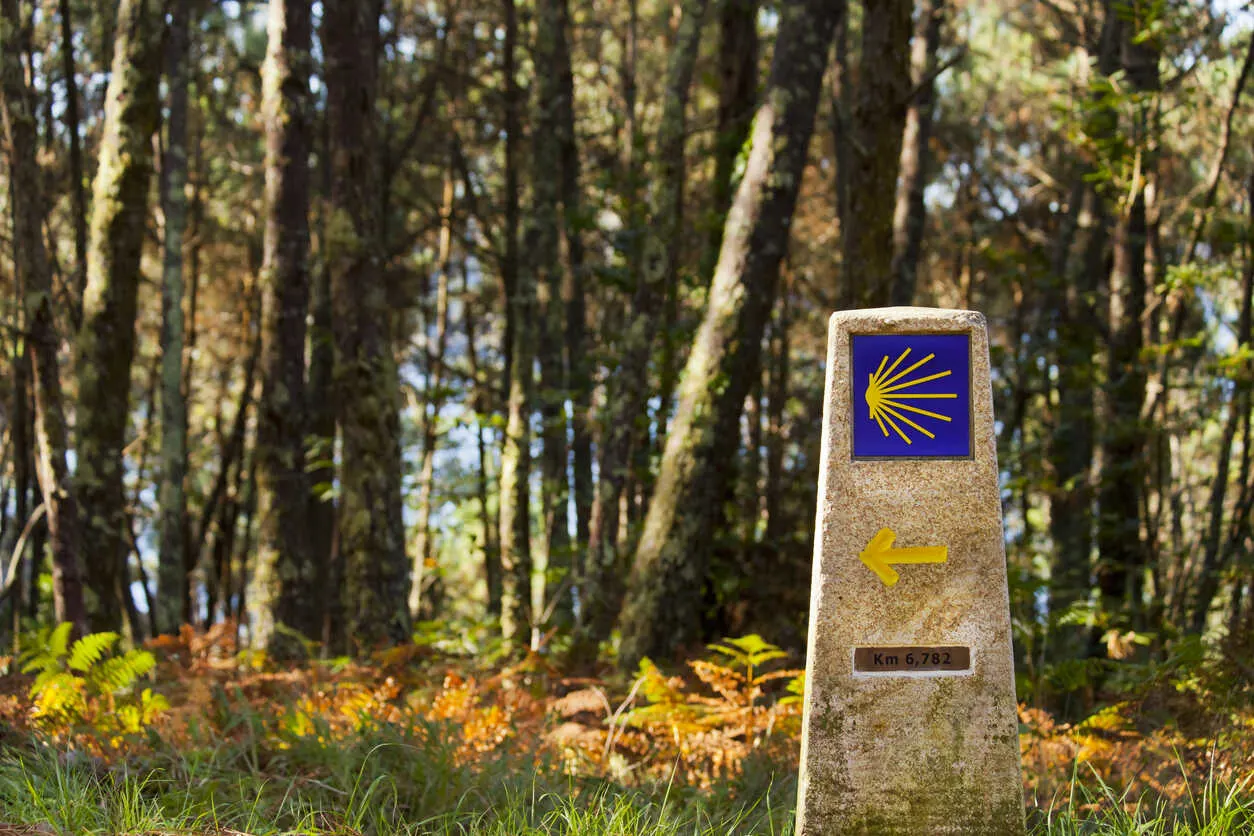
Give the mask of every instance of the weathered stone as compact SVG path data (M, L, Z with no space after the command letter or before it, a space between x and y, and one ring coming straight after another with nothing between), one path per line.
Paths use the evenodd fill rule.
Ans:
M979 313L902 307L837 313L831 318L798 803L797 829L800 834L908 833L1017 834L1024 830L1008 598L985 319ZM922 348L891 367L913 340L936 334L966 335L969 342L939 341L951 350ZM861 342L855 361L852 335L908 335L906 341ZM896 411L872 417L874 403L890 395ZM859 421L858 448L878 457L855 457L854 422ZM877 394L869 379L880 370ZM970 416L966 442L961 430Z

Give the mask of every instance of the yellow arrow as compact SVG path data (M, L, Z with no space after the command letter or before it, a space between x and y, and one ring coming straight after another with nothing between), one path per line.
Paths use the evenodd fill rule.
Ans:
M865 549L858 556L864 564L879 577L884 584L891 587L899 581L899 573L892 568L890 564L919 564L947 562L948 550L946 546L911 547L893 549L896 535L890 528L881 528L870 541Z

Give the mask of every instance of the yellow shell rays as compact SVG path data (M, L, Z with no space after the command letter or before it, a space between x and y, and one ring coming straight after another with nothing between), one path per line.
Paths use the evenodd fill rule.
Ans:
M950 393L919 393L909 391L922 384L952 375L951 369L929 374L899 383L901 379L920 369L936 357L931 353L899 372L894 373L910 353L912 349L907 348L888 366L889 355L885 355L876 371L870 375L865 397L871 419L875 421L885 436L889 438L889 427L908 445L914 443L910 434L902 425L934 440L936 435L903 413L909 413L944 422L952 422L952 417L910 404L904 400L929 399L956 399L958 395Z

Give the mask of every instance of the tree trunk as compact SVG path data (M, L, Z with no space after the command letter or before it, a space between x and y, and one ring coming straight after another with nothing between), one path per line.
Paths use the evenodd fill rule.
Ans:
M342 503L339 512L340 547L345 566L345 612L347 633L363 652L381 643L403 642L409 638L408 573L402 515L398 372L393 354L392 320L381 256L378 210L378 169L374 140L380 1L329 0L325 5L323 40L326 53L327 113L331 128L331 203L326 257L331 273L335 349L334 384L342 443L340 478Z
M900 158L900 177L898 181L893 224L892 305L911 305L916 293L918 265L926 223L924 192L929 176L930 141L932 130L936 59L945 12L944 0L926 0L922 7L912 46L913 83L917 90L908 105Z
M485 582L487 594L487 614L491 617L501 618L502 573L499 551L497 545L498 520L489 507L489 480L488 469L490 458L484 431L484 417L490 413L489 393L492 389L479 365L476 319L477 313L468 297L464 302L463 314L466 330L468 355L473 383L473 405L476 415L476 440L478 459L476 483L483 533L483 550Z
M75 489L84 514L83 554L92 556L87 563L87 581L96 598L91 627L99 631L121 628L125 591L124 494L122 490L122 450L127 424L141 258L147 215L147 199L153 165L151 137L158 123L159 17L150 0L120 0L98 165L93 190L93 208L88 251L88 282L84 304L84 319L77 346L78 393Z
M759 0L722 0L720 12L719 84L716 136L714 142L714 173L711 188L711 210L708 239L700 273L702 279L713 272L717 262L727 215L734 193L734 174L737 160L743 150L752 122L757 99L759 50L757 23Z
M505 169L506 189L504 258L502 275L506 296L506 328L507 416L501 459L499 497L500 555L503 575L502 580L501 628L504 639L516 645L527 642L531 625L531 561L529 507L530 443L530 411L532 400L532 369L534 354L531 332L535 292L530 270L519 272L517 251L518 219L517 163L519 132L518 110L521 96L517 88L514 63L517 38L517 0L504 0L505 32L504 55L505 93Z
M88 245L87 214L80 122L79 95L76 73L70 0L59 0L62 69L65 80L65 100L64 119L69 141L69 170L74 232L75 276L72 298L71 320L76 330L82 323L83 301L87 280L87 249Z
M561 197L568 272L565 344L567 363L567 389L571 403L571 463L573 474L573 495L576 520L574 554L586 553L594 496L591 409L593 389L592 362L586 346L587 317L585 252L583 230L586 224L580 181L581 165L575 129L574 87L569 36L570 16L567 0L560 0L558 7L560 18L557 34L555 59L558 65L559 83L558 111L556 129L560 145Z
M599 475L591 522L589 547L579 592L581 605L575 656L587 659L594 654L598 643L609 636L622 602L625 555L619 548L620 500L628 481L632 450L648 444L647 414L640 408L648 399L649 359L660 316L667 276L677 268L680 236L687 106L707 0L689 0L684 4L679 28L669 61L663 113L656 141L657 172L649 198L649 218L631 306L630 323L621 341L619 369L609 382L599 461Z
M842 218L842 239L843 249L841 299L844 308L885 306L890 300L893 284L892 264L895 197L904 128L911 89L910 52L912 0L883 0L865 5L861 36L861 61L852 112L848 215Z
M43 204L41 173L37 161L33 95L24 80L18 46L13 36L21 29L18 0L3 0L0 18L0 96L13 192L20 198L11 205L17 282L23 303L26 338L29 342L35 407L36 472L43 497L52 552L54 615L57 622L71 622L79 635L86 631L87 621L80 563L82 540L79 513L67 463L67 434L57 356L58 342L53 312L51 277L42 234Z
M540 327L537 342L540 375L539 408L541 414L542 460L541 504L543 525L546 587L542 597L548 598L547 580L565 582L552 592L561 596L552 602L554 611L562 621L569 621L571 566L568 506L566 392L563 346L566 315L562 301L563 274L559 248L559 230L560 172L563 150L559 133L562 112L570 106L563 102L564 17L561 0L540 0L537 5L534 62L537 74L534 128L532 132L533 165L531 214L526 235L528 265L539 304Z
M659 128L658 144L655 150L657 166L649 197L649 216L654 222L659 216L656 210L669 211L657 198L674 199L673 219L667 219L673 226L664 234L669 239L666 250L659 249L655 230L644 230L642 264L636 268L645 271L654 270L658 257L663 257L661 332L658 359L658 408L655 414L653 437L646 437L638 447L640 456L636 469L642 493L641 512L647 515L647 505L653 486L653 474L650 464L654 450L660 453L670 419L677 381L679 348L677 335L680 245L683 228L683 194L686 171L684 163L684 141L686 137L686 122L681 114L678 143L670 133L674 129L664 125ZM693 3L692 11L697 32L693 37L698 40L708 2ZM676 44L686 51L690 48L684 38L685 32L677 33ZM662 191L674 190L674 195L657 193L659 183ZM662 139L672 143L671 147L663 146ZM681 31L685 18L680 18ZM667 117L664 104L663 121Z
M332 564L339 559L336 537L337 503L333 492L336 431L335 403L332 393L334 354L333 319L328 251L330 181L331 177L329 121L324 111L320 124L319 172L320 176L319 225L319 268L313 273L310 300L308 346L309 362L306 405L306 428L308 439L307 483L310 489L307 499L307 546L314 565L316 609L322 617L321 634L327 648L341 645L343 621L340 585L332 582L340 570Z
M411 618L415 620L429 620L437 616L433 600L424 600L424 586L428 586L427 570L436 568L430 526L434 488L434 464L437 441L437 430L443 399L444 376L449 314L449 275L451 270L454 217L454 176L451 152L443 184L440 231L438 241L436 287L433 312L428 308L425 327L434 327L434 334L425 345L427 361L425 366L426 394L421 427L423 446L418 489L418 517L416 527L417 542L413 559L408 605ZM438 575L431 575L432 580L438 580Z
M308 85L311 71L312 10L310 0L275 0L270 4L267 60L264 69L263 106L266 122L266 213L263 263L261 273L261 362L262 391L258 412L255 497L258 521L257 553L248 596L250 636L254 646L281 655L295 650L277 628L280 624L315 640L321 627L317 570L308 539L309 487L305 470L306 399L305 394L306 319L309 303L309 156L311 148L311 105Z
M186 513L185 479L187 419L182 382L184 338L183 305L183 245L187 211L186 190L188 161L187 132L190 0L175 0L170 5L170 20L167 30L166 78L169 91L166 150L162 173L165 232L163 260L161 350L161 480L159 488L159 561L156 623L162 632L174 635L189 616L180 606L185 566L184 517Z
M504 134L504 193L501 271L502 296L505 301L505 322L501 348L503 363L502 395L504 400L508 400L513 370L512 354L515 338L514 332L516 312L514 302L519 264L520 195L519 176L519 159L522 136L521 115L523 96L517 81L516 55L518 40L517 0L502 0L504 23L504 38L502 46L502 97Z
M853 148L851 132L852 83L848 51L850 22L846 0L839 0L842 5L842 11L835 35L834 61L830 99L830 129L832 136L835 167L834 186L835 210L842 239L848 229L849 205L849 186L853 164ZM815 429L816 438L819 431Z
M1141 537L1141 499L1144 489L1144 466L1145 430L1141 416L1145 400L1147 375L1141 354L1144 342L1142 321L1146 298L1146 247L1148 232L1146 209L1146 180L1155 174L1149 102L1140 102L1129 137L1132 148L1140 149L1142 160L1131 190L1131 201L1117 224L1114 243L1114 261L1110 276L1109 345L1104 426L1101 443L1102 463L1098 492L1099 515L1097 527L1098 560L1096 574L1104 610L1117 618L1130 611L1135 623L1142 603L1131 594L1145 565L1145 549ZM1158 89L1158 49L1155 37L1142 38L1146 11L1139 3L1130 9L1112 2L1107 13L1121 17L1128 11L1132 16L1119 22L1121 64L1132 91L1143 93Z
M729 219L707 309L688 360L654 495L635 559L622 621L623 641L619 660L630 669L645 655L663 655L698 638L698 614L691 602L701 599L711 543L730 480L741 410L748 391L759 370L761 338L770 311L806 159L824 67L841 7L826 0L794 0L784 5L765 100L756 117L751 153Z

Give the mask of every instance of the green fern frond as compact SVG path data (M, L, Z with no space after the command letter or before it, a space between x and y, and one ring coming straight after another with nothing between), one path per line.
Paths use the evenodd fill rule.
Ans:
M124 689L131 685L137 677L130 662L125 656L109 658L91 669L87 675L87 680L93 688L101 693L115 693Z
M147 650L133 650L121 656L112 657L94 666L86 673L86 677L91 686L100 693L109 693L113 694L128 688L138 679L152 670L155 665L155 657Z
M147 675L156 665L156 660L154 655L150 652L146 650L134 650L127 653L125 656L130 662L131 666L136 678Z
M70 669L81 672L85 672L102 659L118 640L120 636L114 632L101 632L85 636L74 643L68 664Z
M21 673L26 673L55 671L59 669L58 659L44 649L35 649L24 655L24 663L21 668Z
M52 632L48 641L48 650L55 658L59 659L67 654L69 643L69 638L73 625L69 622L63 622L56 627Z

